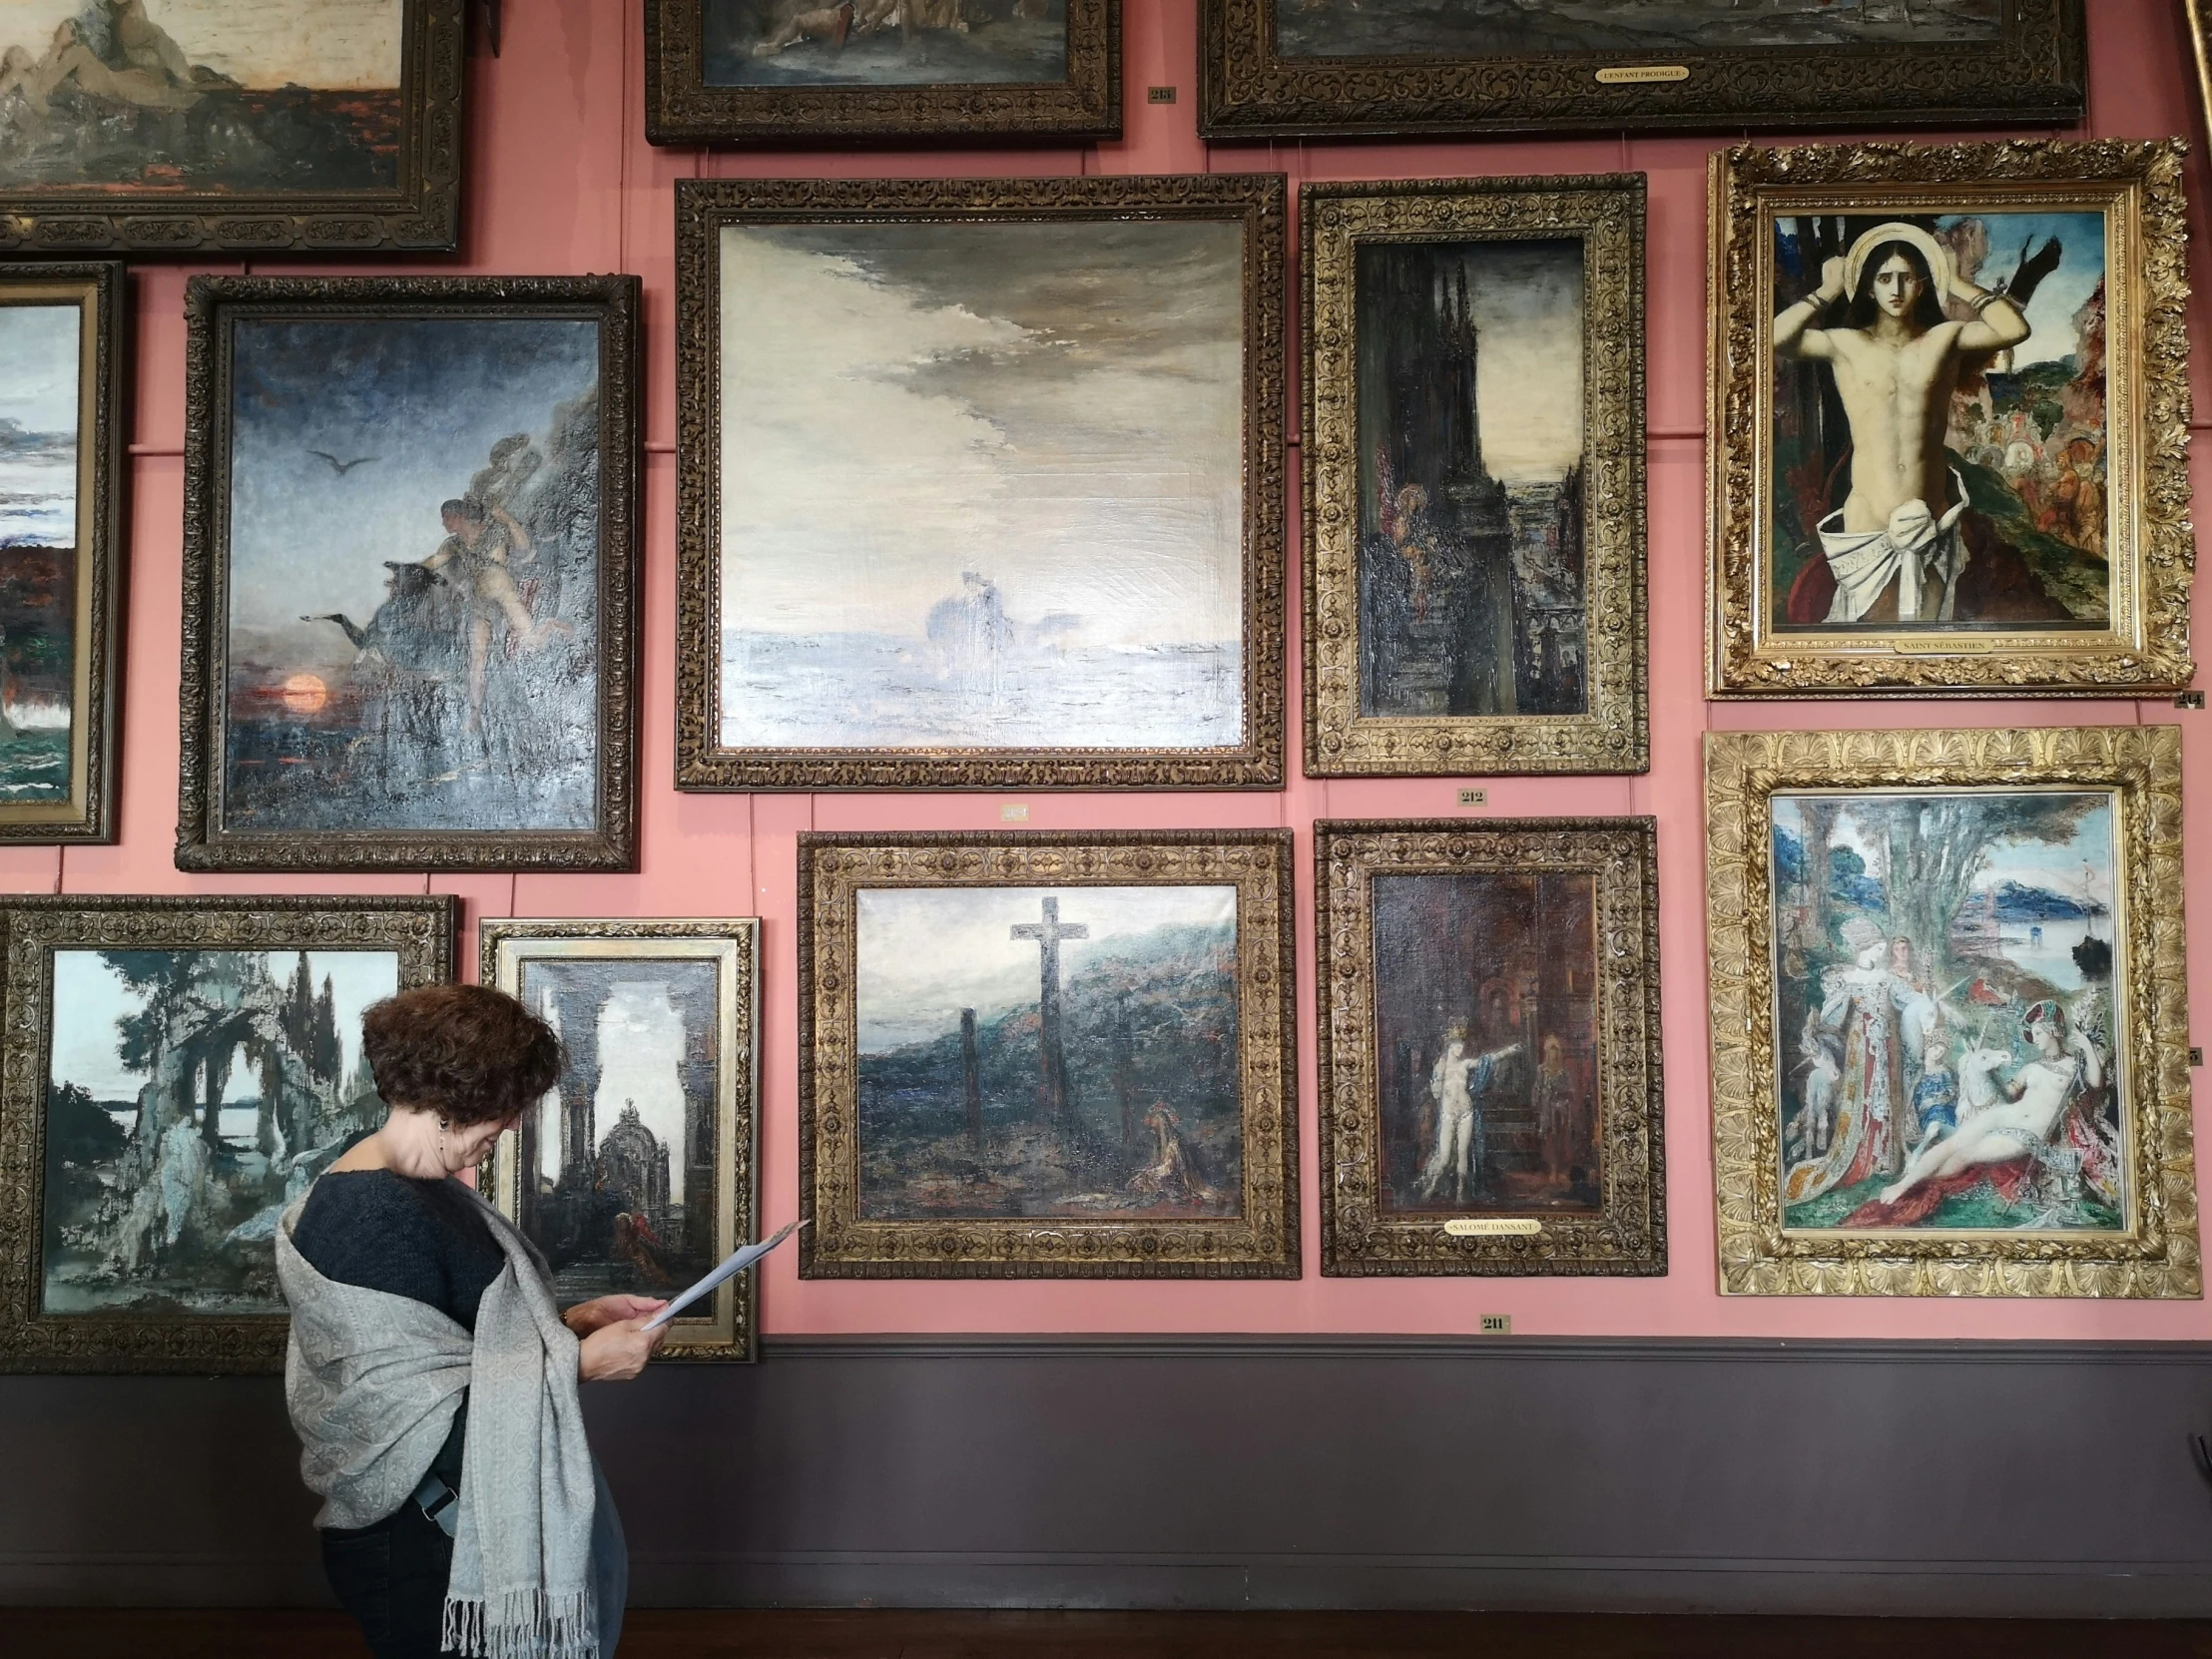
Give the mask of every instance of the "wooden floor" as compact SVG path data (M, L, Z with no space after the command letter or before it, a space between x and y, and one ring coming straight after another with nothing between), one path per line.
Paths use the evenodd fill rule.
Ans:
M2106 1623L1464 1614L1275 1613L1035 1613L640 1610L626 1624L621 1659L2212 1659L2212 1622ZM0 1653L80 1659L366 1659L367 1649L351 1626L337 1615L304 1612L135 1611L0 1608Z

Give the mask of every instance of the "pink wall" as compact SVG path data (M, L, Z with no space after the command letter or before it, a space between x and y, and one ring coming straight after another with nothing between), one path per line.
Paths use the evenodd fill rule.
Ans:
M644 277L647 342L642 873L606 876L184 876L172 866L178 739L184 282L191 270L364 272L390 267L143 267L136 272L139 349L121 840L110 848L0 848L0 891L456 892L466 900L465 962L478 916L760 914L765 923L763 1195L771 1225L797 1211L795 837L798 830L998 829L1003 800L1027 800L1036 830L1289 826L1298 832L1304 1279L1296 1283L801 1283L790 1251L769 1266L763 1313L769 1334L892 1332L1470 1333L1482 1313L1511 1314L1516 1335L2192 1340L2212 1334L2204 1305L1721 1299L1715 1287L1702 932L1700 738L1707 729L2180 721L2199 823L2212 813L2212 716L2180 714L2162 702L1705 704L1701 680L1705 156L1721 141L1675 138L1374 146L1324 144L1211 149L1195 137L1195 0L1126 0L1125 143L1081 151L723 155L655 151L642 140L642 0L534 0L510 8L504 58L472 62L466 264L422 269L513 274L635 272ZM1649 174L1650 618L1653 762L1649 777L1491 780L1489 815L1650 813L1660 819L1671 1274L1661 1281L1322 1280L1315 1178L1311 827L1316 818L1457 815L1452 780L1314 782L1299 777L1294 571L1290 787L1284 794L708 796L673 791L674 445L673 179L687 176L1108 174L1280 170L1297 180L1635 171ZM2150 138L2200 133L2178 0L2092 0L2090 118L2072 137ZM2196 833L2190 907L2212 919L2212 863ZM2197 1007L2212 1010L2212 942L2199 941L2189 975ZM2196 286L2212 294L2203 270L2205 172L2195 172ZM2193 364L2199 412L2212 415L2208 351ZM1152 84L1179 88L1174 107L1146 104Z

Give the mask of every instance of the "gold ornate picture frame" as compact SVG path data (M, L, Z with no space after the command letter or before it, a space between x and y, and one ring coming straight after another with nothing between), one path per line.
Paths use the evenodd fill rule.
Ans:
M1014 834L803 832L800 838L800 1165L802 1278L1295 1278L1299 1276L1292 840L1288 830Z
M1711 160L1707 691L1715 696L2112 694L2178 690L2192 678L2185 243L2184 145L2178 141L1925 146L1874 144L1724 151ZM1905 424L1871 388L1900 363L1926 385L1921 416ZM1908 285L1884 302L1883 281Z
M1709 984L1720 1287L1725 1295L2199 1298L2202 1294L2192 1133L2183 918L2181 741L2173 726L1966 731L1710 733L1706 746Z
M1667 1272L1655 820L1321 821L1316 827L1319 1065L1323 1274L1338 1276L1659 1276Z
M70 895L12 898L0 905L5 941L5 1023L0 1050L0 1372L225 1374L280 1372L288 1326L271 1243L278 1215L358 1136L381 1125L386 1111L360 1053L360 1011L399 989L451 980L458 899L451 897L273 897L202 894L157 897Z
M1286 179L1257 175L934 180L686 180L678 182L678 551L677 786L680 790L1280 788L1283 779ZM896 444L852 446L844 435L859 428L899 433Z
M486 1195L547 1256L563 1306L614 1293L666 1298L699 1279L759 1232L759 920L755 919L486 919L479 923L479 981L515 996L561 1031L565 1066L555 1089L497 1148ZM758 1358L759 1273L740 1274L671 1322L660 1359L750 1361Z
M1979 6L1758 6L1758 18L1700 0L1660 0L1576 8L1471 0L1428 6L1348 4L1345 0L1200 0L1200 133L1214 142L1336 137L1353 139L1505 132L1861 129L1909 126L2069 125L2081 119L2086 91L2085 0L1997 0Z
M927 0L902 9L867 0L839 14L839 8L769 8L738 0L646 0L646 137L655 145L761 146L959 143L964 144L1084 143L1117 140L1121 135L1121 0L1043 0L1019 7L996 6L970 20L959 5Z
M1649 770L1646 649L1643 175L1305 185L1300 196L1305 278L1305 765L1309 777L1637 773ZM1482 353L1511 365L1477 368Z

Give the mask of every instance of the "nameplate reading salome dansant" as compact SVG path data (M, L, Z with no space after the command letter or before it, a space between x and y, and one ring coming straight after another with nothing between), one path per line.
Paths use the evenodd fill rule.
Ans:
M1687 65L1640 65L1636 66L1610 66L1594 71L1597 83L1609 85L1670 83L1687 81L1692 73Z
M1448 1237L1534 1236L1542 1232L1542 1224L1537 1219L1524 1217L1460 1218L1445 1220L1443 1230Z

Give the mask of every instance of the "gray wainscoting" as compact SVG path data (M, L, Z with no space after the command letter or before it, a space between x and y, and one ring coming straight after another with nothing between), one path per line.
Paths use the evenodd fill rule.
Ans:
M2212 1353L2190 1346L1892 1345L1296 1339L902 1340L771 1341L758 1368L660 1368L639 1383L586 1390L595 1446L619 1494L633 1550L635 1599L658 1604L1609 1608L2012 1614L2212 1615L2212 1493L2189 1458L2190 1435L2212 1429ZM291 1604L325 1599L276 1379L0 1378L7 1469L0 1491L0 1600L55 1603Z

